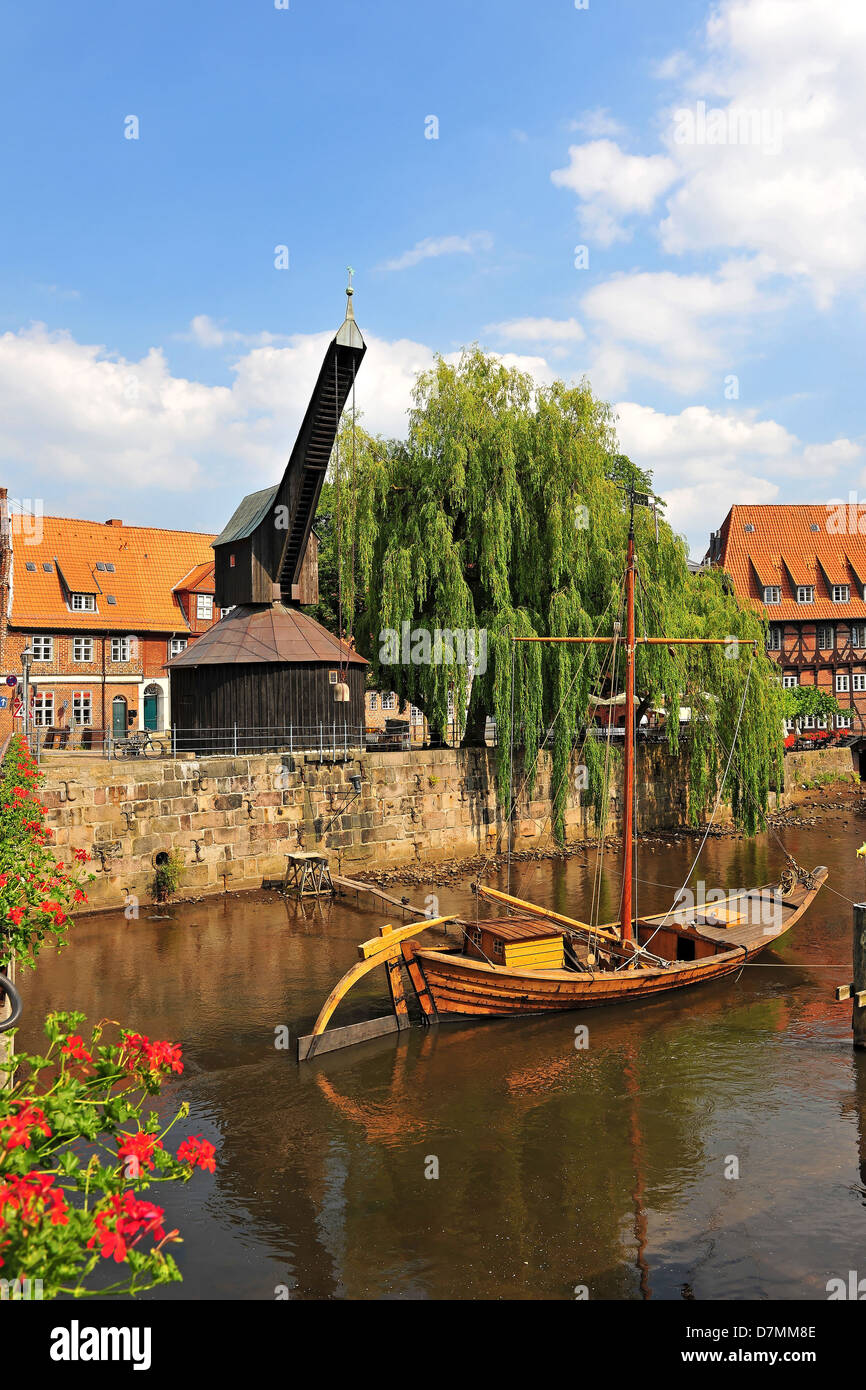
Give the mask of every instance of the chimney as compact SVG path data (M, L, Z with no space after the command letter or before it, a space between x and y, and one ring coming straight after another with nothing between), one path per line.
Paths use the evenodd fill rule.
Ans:
M110 519L105 522L105 526L121 527L123 524L123 520L114 518L116 519Z

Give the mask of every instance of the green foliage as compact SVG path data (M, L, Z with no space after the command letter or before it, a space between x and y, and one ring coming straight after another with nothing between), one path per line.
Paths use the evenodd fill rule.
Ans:
M165 863L160 864L156 867L152 889L153 898L157 902L164 902L176 892L182 881L185 873L185 869L183 857L180 851L173 849L169 854Z
M70 911L87 900L82 884L94 878L91 873L85 880L72 873L57 860L50 847L52 833L44 822L44 809L39 798L40 773L24 739L16 734L11 741L0 772L0 971L14 958L19 965L33 969L39 952L47 944L63 944L70 924ZM89 857L85 851L76 851L76 859L83 864Z
M424 709L434 735L445 737L449 690L471 739L490 712L498 724L498 789L502 798L508 785L512 698L516 741L523 745L530 778L538 749L552 726L554 824L560 837L576 748L588 771L588 793L599 819L603 811L603 747L583 734L593 696L606 684L623 689L623 652L612 672L609 647L512 643L513 637L610 635L621 612L628 522L620 482L649 490L651 477L618 452L611 409L594 397L588 383L543 387L475 347L453 364L441 358L417 380L406 442L387 441L356 432L353 480L345 429L333 488L340 482L341 506L333 544L341 559L343 620L372 664L371 681ZM638 632L648 635L728 637L742 639L729 647L639 647L636 688L645 705L661 705L675 716L668 720L670 748L679 747L679 705L692 708L690 732L691 814L698 817L712 796L745 699L741 735L727 785L736 822L752 832L762 817L782 759L782 700L775 669L764 652L764 629L757 616L742 609L717 573L690 575L684 541L661 519L640 508L635 521L639 563ZM445 661L394 661L383 636L406 623L412 628L486 634L486 669L477 671L469 694L466 665Z
M849 714L854 712L850 706L841 706L832 694L824 691L813 685L784 688L783 692L784 710L784 718L796 721L798 729L804 719L811 716L828 721L831 728L837 714Z
M183 1070L180 1047L123 1031L116 1042L103 1041L103 1024L92 1029L86 1042L82 1035L83 1013L49 1014L44 1028L50 1043L45 1054L18 1054L5 1070L16 1070L15 1084L5 1090L0 1069L0 1265L3 1279L39 1281L41 1297L131 1294L182 1277L166 1246L180 1239L177 1231L164 1232L163 1209L139 1195L155 1184L190 1179L196 1166L214 1171L214 1148L199 1136L187 1136L173 1154L165 1144L170 1130L189 1110L184 1103L167 1124L154 1109L144 1114L145 1096L157 1094L165 1075ZM107 1282L103 1269L121 1277Z

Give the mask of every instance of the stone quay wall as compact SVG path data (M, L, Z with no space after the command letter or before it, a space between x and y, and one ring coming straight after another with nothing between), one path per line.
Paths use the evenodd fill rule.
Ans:
M352 755L304 754L105 762L96 758L51 756L44 761L43 799L60 857L70 861L75 848L88 850L96 877L88 891L92 910L149 902L158 856L177 850L185 869L177 898L253 888L284 875L287 853L307 850L326 853L334 871L342 874L415 864L457 861L499 851L506 843L504 809L496 799L494 749L445 749ZM672 830L686 822L685 769L660 748L643 750L637 822L642 831ZM553 848L550 818L551 759L542 753L534 790L516 798L513 847L517 850ZM819 766L851 775L851 755L838 750L822 754L799 754L793 788L815 776ZM565 817L568 841L594 839L597 833L591 809L581 804L581 793L572 785ZM614 791L607 833L617 833L618 793ZM522 765L515 763L515 788L523 787ZM360 794L355 791L352 778L360 778Z

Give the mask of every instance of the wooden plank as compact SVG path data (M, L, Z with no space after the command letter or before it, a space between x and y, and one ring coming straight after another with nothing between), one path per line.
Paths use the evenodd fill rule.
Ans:
M608 931L560 914L532 903L486 887L478 885L477 891L480 895L508 903L553 922L561 923L585 933L604 939L622 947L623 943L619 937Z
M401 951L414 989L423 1013L426 1022L433 1022L437 1016L436 1005L431 995L422 969L414 953L414 947L416 943L402 942Z
M397 1018L393 1015L330 1029L323 1035L307 1035L298 1039L298 1062L309 1060L312 1054L316 1056L371 1039L398 1031L399 1026Z
M388 934L387 943L379 936L358 944L358 954L362 961L374 957L379 956L393 945L411 937L414 933L453 921L454 917L450 915L415 922L396 929Z
M386 960L385 965L386 976L395 1016L398 1026L401 1030L411 1026L408 1010L408 1006L405 994L400 959L395 956ZM380 935L384 937L393 934L392 926L388 925L380 928Z

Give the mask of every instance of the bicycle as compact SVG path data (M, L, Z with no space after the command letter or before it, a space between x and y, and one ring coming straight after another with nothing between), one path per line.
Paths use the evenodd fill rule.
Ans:
M113 755L116 759L137 757L160 758L167 756L167 750L166 745L162 740L153 738L149 730L135 732L125 738L116 740L113 746Z

